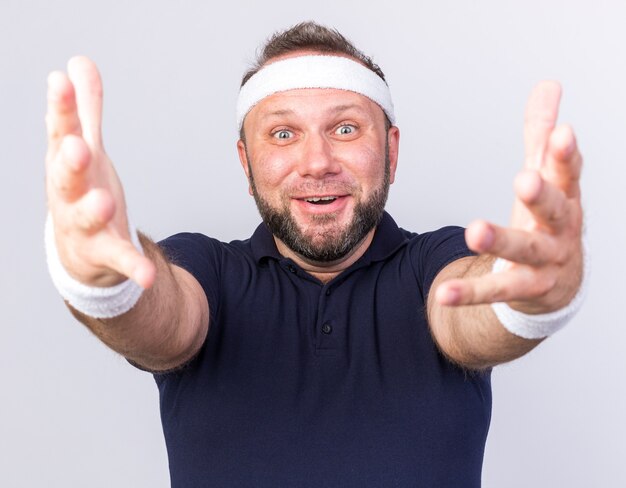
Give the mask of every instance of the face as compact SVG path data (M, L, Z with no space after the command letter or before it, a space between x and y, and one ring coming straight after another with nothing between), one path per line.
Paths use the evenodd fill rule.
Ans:
M384 113L380 107L362 95L342 90L328 89L290 90L267 97L251 110L244 122L246 143L239 141L238 148L241 161L250 183L250 192L254 197L262 217L276 238L301 257L314 262L336 262L348 255L372 232L382 215L390 183L394 180L397 158L398 130L394 127L386 131Z

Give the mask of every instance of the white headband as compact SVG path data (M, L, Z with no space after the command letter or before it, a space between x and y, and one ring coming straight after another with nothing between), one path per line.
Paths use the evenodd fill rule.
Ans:
M252 76L243 86L240 91L237 103L237 123L240 130L247 114L259 101L275 93L296 89L319 88L335 88L355 92L367 97L379 105L393 124L395 120L393 104L389 88L385 81L372 71L360 63L346 57L319 55L306 55L275 62L265 66Z

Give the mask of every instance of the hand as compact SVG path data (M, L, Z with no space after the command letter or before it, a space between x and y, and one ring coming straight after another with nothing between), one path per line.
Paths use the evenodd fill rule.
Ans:
M154 264L137 250L130 240L126 208L122 186L110 160L104 151L101 134L102 100L102 83L95 63L84 57L73 57L68 64L68 74L53 71L48 78L48 107L46 121L48 136L48 149L46 157L46 186L48 207L54 227L56 245L61 262L70 275L84 284L94 286L110 286L121 282L129 277L146 289L153 283L156 271Z
M579 183L582 161L572 129L565 125L555 127L561 93L559 83L544 81L535 87L527 104L524 126L525 160L524 169L515 180L515 199L510 226L506 229L484 221L475 221L466 229L466 241L470 249L480 254L477 265L482 267L482 276L448 280L436 290L436 299L443 305L467 305L498 302L508 302L511 307L526 313L547 313L561 308L570 302L579 288L582 276L583 254L581 241L582 225L582 213ZM499 273L490 273L494 255L509 261L507 269Z

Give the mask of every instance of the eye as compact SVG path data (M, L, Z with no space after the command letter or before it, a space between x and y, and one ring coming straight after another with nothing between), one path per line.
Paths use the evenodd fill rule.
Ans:
M288 139L294 136L292 132L288 130L283 129L277 131L273 133L273 137L279 139Z
M340 126L335 130L335 134L340 135L348 135L352 134L356 131L356 127L353 125L347 124L345 124Z

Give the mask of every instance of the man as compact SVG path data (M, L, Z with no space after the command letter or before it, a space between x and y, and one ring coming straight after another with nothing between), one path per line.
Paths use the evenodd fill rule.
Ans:
M526 167L516 180L516 199L509 229L478 221L463 230L451 227L420 235L401 230L384 210L389 185L395 180L400 132L394 124L393 105L381 70L337 32L306 22L274 36L266 45L255 68L245 76L238 103L239 156L264 222L248 240L226 244L198 234L179 234L156 245L129 225L121 185L100 140L102 89L96 66L84 57L71 59L67 75L56 71L49 76L47 187L50 216L47 226L48 254L52 277L76 316L108 345L139 367L154 372L158 385L173 486L478 486L491 405L489 369L525 354L565 322L579 304L582 273L580 178L581 160L571 128L555 125L561 88L553 82L543 82L531 93L525 120Z

